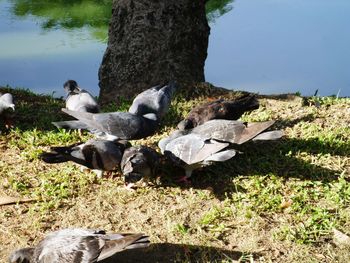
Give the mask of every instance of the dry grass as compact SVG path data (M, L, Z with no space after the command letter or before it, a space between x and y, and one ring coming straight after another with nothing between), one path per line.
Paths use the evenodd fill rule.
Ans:
M305 103L302 98L295 96L271 98L261 98L261 108L244 116L244 120L257 121L277 119L276 128L284 128L286 138L274 143L247 144L240 147L242 154L224 164L214 165L194 173L191 186L177 185L174 179L183 171L171 166L164 167L150 185L131 192L123 189L123 180L117 172L113 178L97 179L94 174L88 172L82 173L75 164L46 165L37 158L38 154L52 145L66 144L86 139L78 134L55 130L50 121L66 118L58 111L63 105L62 101L39 96L22 91L12 91L17 99L16 129L5 131L0 135L1 158L0 165L0 195L23 196L39 200L31 203L0 206L0 244L0 261L5 262L8 255L13 249L35 244L49 231L70 226L100 228L112 231L144 232L150 235L153 245L148 249L140 251L131 251L115 256L114 261L122 258L122 262L340 262L349 262L348 248L337 247L332 242L331 228L335 227L346 233L350 233L350 187L348 182L350 175L350 99L322 98L311 98ZM182 117L195 105L206 100L221 97L234 98L238 93L215 89L205 85L187 90L176 97L159 133L150 138L134 142L156 146L157 141L168 133Z

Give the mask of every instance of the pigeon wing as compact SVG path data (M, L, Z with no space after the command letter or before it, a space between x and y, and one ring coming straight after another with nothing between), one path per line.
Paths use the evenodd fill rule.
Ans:
M107 235L105 238L105 243L101 252L97 260L97 262L99 262L117 253L126 249L130 249L148 247L149 243L148 237L143 234L116 234L114 235Z
M99 113L95 114L84 112L80 112L72 111L65 109L61 109L66 113L76 118L86 124L90 127L116 136L123 139L134 139L143 137L143 122L145 118L126 112Z
M282 137L284 134L282 130L276 130L272 131L264 132L258 135L252 139L253 141L258 140L276 140Z
M216 120L211 120L205 123L194 128L189 132L197 134L204 138L209 139L213 139L225 142L236 143L240 141L241 134L243 133L246 127L243 122L239 121L230 120L214 119Z
M239 139L236 143L238 144L242 144L252 139L265 130L271 126L276 122L272 120L272 121L248 123L247 126L242 133Z
M230 143L225 143L214 141L207 141L203 146L197 153L193 159L192 157L191 164L192 164L201 162L208 159L209 158L228 146L229 144Z
M171 153L176 157L183 161L187 164L192 164L194 159L195 159L197 154L205 144L203 139L197 135L193 134L187 134L189 135L182 136L170 141L165 147L165 152L169 152Z
M236 151L232 149L228 149L230 150L227 150L215 153L216 154L213 154L204 160L206 162L222 162L230 159L236 155Z

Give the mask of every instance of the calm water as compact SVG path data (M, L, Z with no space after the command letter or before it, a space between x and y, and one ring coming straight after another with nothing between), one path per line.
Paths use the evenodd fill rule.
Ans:
M210 40L205 70L206 80L218 86L234 89L253 91L264 94L294 92L298 91L305 95L312 95L317 88L320 95L331 95L339 92L340 96L350 96L350 28L350 0L293 0L250 0L222 1L211 1L222 4L208 16L212 18ZM75 2L84 3L84 8L76 4L67 7L67 1L47 1L46 7L39 1L0 0L0 85L8 84L15 87L25 87L39 93L54 93L58 96L64 95L62 84L66 79L75 79L83 87L98 95L98 80L97 73L106 45L106 12L110 14L110 1L104 6L100 5L103 1L84 0Z

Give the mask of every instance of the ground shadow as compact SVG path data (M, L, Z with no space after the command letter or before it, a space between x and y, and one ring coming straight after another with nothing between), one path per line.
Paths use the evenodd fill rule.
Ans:
M307 155L314 154L319 154L324 155L329 154L343 156L347 156L350 151L350 144L340 146L329 142L322 141L316 138L306 140L285 138L278 141L268 142L250 142L239 146L235 146L241 153L230 160L223 163L217 163L211 166L200 169L194 171L192 176L190 185L182 184L176 184L175 176L184 175L184 170L177 168L165 167L166 172L171 170L172 179L169 179L169 174L165 176L162 184L187 188L191 187L199 189L206 189L209 187L213 189L213 193L220 199L225 198L227 193L233 191L232 178L238 175L244 176L248 176L260 174L272 174L286 178L297 178L301 180L314 180L326 183L336 180L339 176L340 172L327 167L323 167L310 163L309 161L294 157L295 152L303 152Z
M249 262L243 259L248 256L244 252L226 250L218 248L205 246L199 246L182 244L160 243L155 244L151 244L149 248L134 250L129 250L119 253L112 257L101 262L102 263L127 262L150 262L154 263L159 262L163 263L164 262L219 262L223 260L232 261L242 260L239 262ZM253 254L248 258L253 259L258 258L258 254Z

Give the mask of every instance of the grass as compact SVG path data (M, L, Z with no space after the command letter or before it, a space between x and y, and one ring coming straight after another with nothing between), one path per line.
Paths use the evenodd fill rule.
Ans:
M271 143L249 143L239 146L241 154L223 164L217 164L194 172L191 186L177 184L175 179L184 172L170 165L163 167L148 186L138 188L133 192L124 190L122 176L117 171L112 177L99 179L92 173L80 171L79 167L71 163L49 165L38 160L38 154L53 145L65 145L86 140L91 136L57 129L50 122L69 118L59 111L64 105L63 100L34 94L26 90L6 88L0 91L11 91L16 99L15 128L1 131L0 138L1 155L0 164L0 195L34 198L34 202L0 207L0 242L2 246L0 253L0 261L5 262L8 255L13 249L35 244L49 231L70 226L101 228L111 231L130 232L143 232L149 234L153 245L148 249L139 253L125 252L113 258L125 262L249 262L349 262L348 248L337 247L332 241L332 229L336 228L350 235L350 126L350 99L330 97L302 98L298 96L276 97L261 96L259 109L242 116L245 121L277 120L274 127L283 129L286 135L282 140ZM207 100L219 97L235 98L239 93L215 89L206 84L184 90L176 96L159 132L148 138L131 143L136 144L145 144L156 147L158 141L169 133L192 107ZM120 106L110 105L103 110L126 110L131 102L121 101Z

